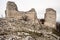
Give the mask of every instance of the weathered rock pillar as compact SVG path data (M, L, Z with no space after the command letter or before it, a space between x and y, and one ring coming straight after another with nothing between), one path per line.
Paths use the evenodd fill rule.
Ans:
M56 11L55 10L51 8L47 8L46 10L45 17L45 21L44 25L52 28L56 28Z

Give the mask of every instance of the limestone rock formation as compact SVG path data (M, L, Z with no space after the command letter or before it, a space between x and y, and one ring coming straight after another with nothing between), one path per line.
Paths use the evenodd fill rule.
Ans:
M5 24L3 23L4 25L7 25L7 26L0 27L0 38L1 40L59 40L59 37L56 35L50 32L50 30L49 30L50 28L48 29L47 28L42 28L46 26L41 27L40 25L31 22L31 21L27 22L23 20L15 20L15 19L12 19L12 20L10 19L10 20L5 19L5 20L1 19L0 21L2 21L3 20L5 22ZM5 21L6 20L6 21Z

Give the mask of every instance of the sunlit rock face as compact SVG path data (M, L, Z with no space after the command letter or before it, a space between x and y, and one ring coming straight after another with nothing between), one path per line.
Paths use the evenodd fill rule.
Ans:
M46 11L45 19L40 19L39 21L36 15L36 12L35 9L33 8L30 10L26 12L23 11L18 11L16 4L14 2L11 2L10 1L7 3L6 11L5 11L6 17L5 18L0 18L0 40L59 40L59 36L58 36L52 33L52 28L49 27L53 27L53 25L55 25L56 22L55 20L56 20L56 16L55 16L56 14L55 14L55 11L53 9L48 9ZM52 16L52 17L51 16ZM51 18L50 17L51 17ZM46 24L47 23L47 24ZM54 27L55 27L55 26Z

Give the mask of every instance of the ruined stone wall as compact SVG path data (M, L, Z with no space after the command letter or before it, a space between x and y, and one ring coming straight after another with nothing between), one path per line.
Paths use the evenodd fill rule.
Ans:
M55 10L51 8L47 8L46 10L45 17L45 21L44 25L54 28L56 27L56 11Z
M32 9L26 12L25 11L25 15L29 18L27 19L36 20L37 19L36 12L34 8L32 8Z
M10 2L10 0L7 4L6 12L5 15L6 13L6 18L11 18L20 19L24 19L22 18L24 15L28 17L28 19L33 20L37 19L36 13L34 8L33 8L30 10L26 12L20 11L18 11L16 4L14 2Z
M6 18L18 18L16 19L21 18L22 14L23 13L25 12L19 12L17 8L17 5L13 2L8 1L7 4L6 11L5 15L6 13Z

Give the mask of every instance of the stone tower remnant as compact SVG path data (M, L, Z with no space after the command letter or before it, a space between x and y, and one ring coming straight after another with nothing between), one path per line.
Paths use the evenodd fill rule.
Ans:
M8 1L7 4L7 10L16 10L17 12L18 8L17 10L17 5L13 2Z
M23 11L18 11L17 5L13 2L9 1L7 3L6 12L5 10L6 18L11 18L20 19L24 19L21 17L25 17L26 16L28 20L30 20L34 22L38 23L38 22L35 9L33 8L30 10L25 12Z
M56 11L55 10L51 8L47 8L46 10L45 17L45 21L44 25L48 26L52 28L56 28Z
M6 11L5 15L6 13L6 17L11 17L15 15L13 14L16 14L18 9L17 8L16 4L13 2L8 1L7 4Z

